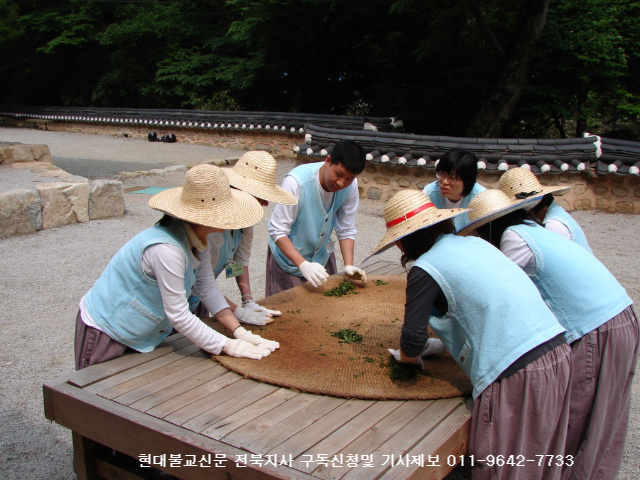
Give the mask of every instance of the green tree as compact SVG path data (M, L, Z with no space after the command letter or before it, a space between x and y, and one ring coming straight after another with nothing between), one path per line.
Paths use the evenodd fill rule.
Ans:
M101 22L108 21L108 15L102 7L91 2L46 0L34 0L20 3L18 11L13 10L14 34L2 38L3 46L0 56L0 75L4 85L3 98L7 101L38 105L56 104L69 105L86 104L90 102L89 92L104 69L101 57L102 52L95 40L95 36Z
M640 4L623 0L564 0L552 4L528 87L517 110L512 117L508 133L532 136L580 136L584 132L607 134L616 131L629 138L640 139L640 133L637 126L640 113L640 83L638 79L640 60L640 30L637 20L640 15Z
M522 24L519 29L520 33L510 54L501 77L495 89L487 99L478 113L467 129L467 136L490 137L499 137L511 117L529 80L529 75L537 44L541 36L546 22L549 0L530 0L524 4Z
M145 108L189 108L215 110L234 109L379 116L403 114L408 130L419 134L464 136L578 136L584 129L629 137L637 134L639 110L640 39L639 4L622 0L513 0L507 9L500 0L32 0L27 2L0 0L0 103Z

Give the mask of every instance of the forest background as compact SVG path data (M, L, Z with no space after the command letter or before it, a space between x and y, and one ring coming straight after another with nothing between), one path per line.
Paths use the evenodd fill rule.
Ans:
M579 136L584 132L640 142L640 2L621 0L261 0L0 0L0 104L12 105L260 111L385 116L401 114L407 131L417 134L484 137L561 138Z

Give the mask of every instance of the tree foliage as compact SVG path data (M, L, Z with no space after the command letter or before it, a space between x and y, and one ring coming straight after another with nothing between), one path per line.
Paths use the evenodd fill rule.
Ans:
M639 4L622 0L513 0L507 9L499 0L34 0L0 0L0 103L141 108L188 108L212 110L253 110L381 116L402 114L410 132L434 135L520 136L525 137L580 135L584 129L638 140L640 47Z

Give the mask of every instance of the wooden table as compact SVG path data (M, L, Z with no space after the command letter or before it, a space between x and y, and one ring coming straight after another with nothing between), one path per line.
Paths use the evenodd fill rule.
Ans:
M439 479L445 477L466 452L472 405L469 399L458 398L430 401L372 401L307 394L243 378L212 361L209 356L180 334L171 336L151 353L127 355L74 373L64 378L44 385L45 417L72 430L76 473L79 479L117 478L126 479L142 478L98 458L95 452L102 445L139 459L146 459L152 466L182 479L373 479ZM366 265L366 273L380 275L405 272L396 264L375 260Z

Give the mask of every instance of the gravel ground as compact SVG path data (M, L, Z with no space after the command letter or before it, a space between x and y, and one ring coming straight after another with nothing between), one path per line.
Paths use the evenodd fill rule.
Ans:
M0 391L0 479L73 479L71 433L66 429L45 419L43 412L42 384L73 372L73 345L74 325L79 299L92 285L115 252L130 238L159 219L160 214L147 206L149 195L125 193L126 214L121 217L78 224L0 240L0 286L3 293L0 297L0 364L3 387ZM49 145L56 164L69 173L87 178L111 178L116 172L146 170L180 164L191 165L217 158L234 158L243 152L186 144L162 144L117 137L50 132L38 130L0 128L0 142L14 142ZM596 255L612 272L625 287L636 304L640 301L639 259L640 235L640 217L591 211L574 213L583 228ZM362 261L381 236L384 229L381 203L365 199L361 201L357 224L356 263ZM623 467L618 479L639 479L640 459L640 388L637 379L634 383L634 399ZM269 206L256 229L251 266L251 282L256 299L264 297L264 265L266 254L266 226L273 206ZM123 180L125 189L136 186L181 186L184 172L166 172ZM21 187L45 180L23 174L8 180L8 174L3 168L0 172L0 190ZM233 301L240 301L234 280L219 281L221 290ZM283 159L279 168L279 181L296 163ZM467 479L468 472L457 468L448 479ZM390 250L381 255L385 260L398 260L397 252Z

